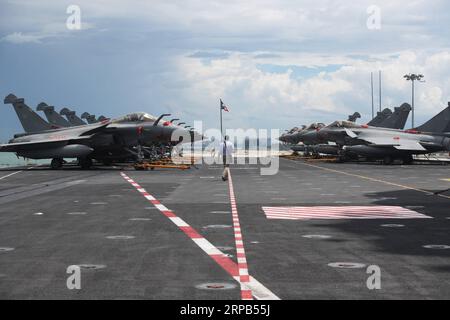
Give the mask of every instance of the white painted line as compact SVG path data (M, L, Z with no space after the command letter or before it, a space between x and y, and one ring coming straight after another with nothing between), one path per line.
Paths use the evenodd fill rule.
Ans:
M163 211L169 211L169 209L163 205L161 204L156 204L154 205L158 210Z
M7 175L0 177L0 181L1 180L16 174L22 172L22 170L18 171L17 171Z
M185 221L178 217L170 217L169 219L176 225L179 227L189 227L189 226Z
M246 270L246 265L237 264L230 259L229 257L216 247L180 218L176 219L176 214L169 210L163 205L155 202L159 202L155 199L152 203L157 208L167 217L195 243L201 249L212 258L241 285L241 295L244 300L251 299L251 293L257 299L279 300L279 298L268 289L252 277L248 276L241 277L239 274L241 268L245 266ZM236 250L238 254L240 253L245 254L244 248L237 248ZM124 173L120 173L125 180L127 177ZM234 202L234 192L230 192L232 196Z
M219 250L207 240L204 238L193 238L192 241L196 243L203 251L209 255L222 255L223 253Z

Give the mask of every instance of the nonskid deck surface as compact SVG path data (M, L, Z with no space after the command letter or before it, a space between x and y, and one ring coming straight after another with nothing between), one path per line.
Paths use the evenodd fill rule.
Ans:
M96 168L86 171L71 168L55 171L40 167L30 169L22 168L0 171L0 299L88 299L92 298L177 299L241 299L243 290L239 282L238 266L242 267L242 251L236 235L241 239L248 273L256 282L251 283L253 296L286 299L405 299L450 299L450 249L446 249L450 244L450 193L432 194L450 187L450 171L447 166L383 166L368 164L311 163L281 159L279 173L273 176L262 176L257 165L232 166L231 171L239 228L230 203L229 184L220 180L221 166L203 166L184 171L164 169L146 172L130 170ZM71 265L88 265L81 270L81 290L69 290L66 285L67 277L66 268ZM369 290L366 283L369 276L366 271L371 264L381 269L381 290Z

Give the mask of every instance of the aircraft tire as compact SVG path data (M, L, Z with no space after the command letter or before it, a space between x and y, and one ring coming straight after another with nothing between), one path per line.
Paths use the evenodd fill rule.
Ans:
M81 169L85 170L90 169L90 168L92 165L92 160L89 158L79 158L78 161L81 168Z
M385 156L383 160L383 165L391 165L393 162L393 158L390 156Z
M409 165L413 163L413 157L411 156L407 156L402 159L403 160L403 164L405 165Z
M56 170L61 169L63 165L63 159L59 158L53 158L51 162L51 169Z
M102 163L104 166L111 166L112 165L112 161L108 159L109 160L103 160Z

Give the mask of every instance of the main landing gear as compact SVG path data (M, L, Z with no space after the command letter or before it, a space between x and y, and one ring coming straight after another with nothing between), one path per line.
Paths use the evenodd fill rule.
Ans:
M90 168L92 165L93 164L92 159L88 158L78 158L78 163L82 169L90 169Z
M61 169L63 164L63 159L61 158L54 158L53 160L52 158L51 165L51 169L56 170Z

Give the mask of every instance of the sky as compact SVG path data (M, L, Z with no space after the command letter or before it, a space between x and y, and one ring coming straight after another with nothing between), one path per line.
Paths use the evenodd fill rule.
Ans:
M289 0L206 1L194 0L167 1L71 0L0 0L0 96L14 93L34 109L41 101L60 109L67 106L80 114L84 111L113 118L131 112L144 111L154 115L169 113L189 124L202 119L206 128L218 127L219 99L223 100L231 112L224 114L224 126L228 128L278 128L282 130L318 121L328 123L357 111L363 116L360 122L368 122L371 117L370 72L375 74L375 104L378 108L378 70L382 71L382 107L393 107L411 101L411 84L402 77L409 72L425 74L425 82L416 84L416 124L420 124L447 106L450 96L450 25L447 20L450 5L448 1L399 0L395 1ZM23 131L11 105L4 105L0 110L0 141L5 141L15 133ZM80 8L80 30L69 29L66 23L72 12L66 13L70 4Z

